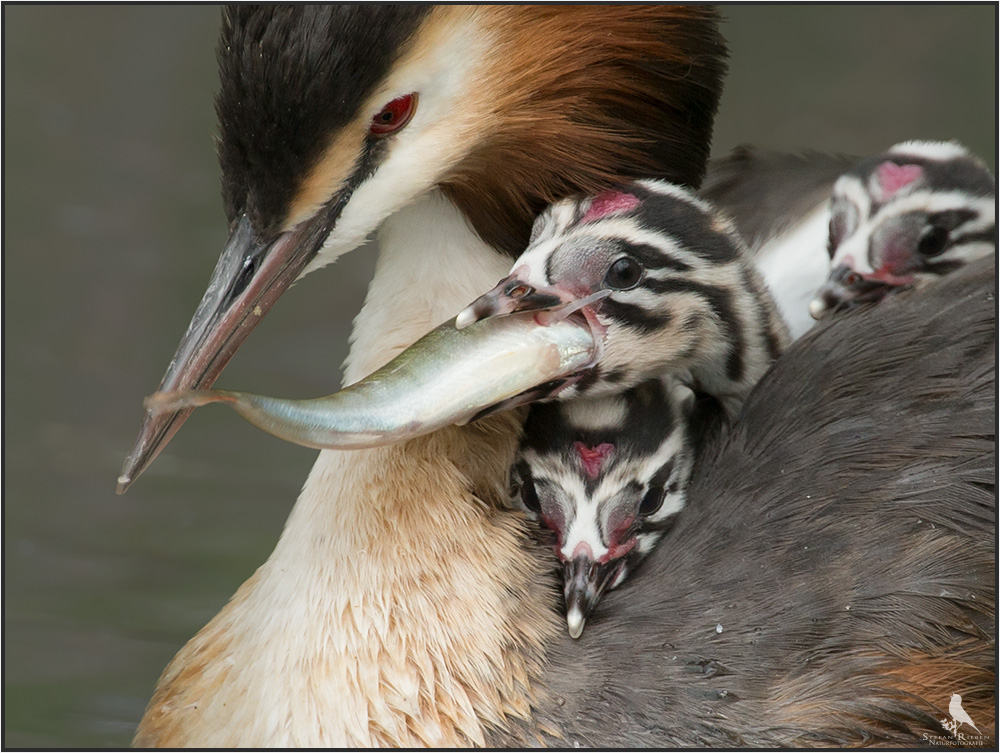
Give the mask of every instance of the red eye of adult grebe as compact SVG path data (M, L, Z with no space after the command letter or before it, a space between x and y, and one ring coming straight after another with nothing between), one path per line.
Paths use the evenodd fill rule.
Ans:
M381 137L388 135L402 128L411 118L416 109L417 95L414 93L401 96L387 103L380 112L373 117L368 131L372 136Z

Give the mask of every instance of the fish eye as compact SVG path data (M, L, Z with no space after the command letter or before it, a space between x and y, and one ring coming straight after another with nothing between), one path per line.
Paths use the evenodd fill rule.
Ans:
M945 228L941 226L935 225L926 230L919 240L917 250L921 256L932 257L942 253L947 245L949 238L949 231Z
M373 117L369 127L369 134L377 138L384 137L401 129L408 123L415 111L417 102L417 93L411 93L394 99L388 103Z
M642 265L630 256L623 256L612 263L605 276L604 283L607 287L616 290L625 290L635 287L641 279L644 271Z
M663 504L666 490L663 486L658 485L650 488L645 495L642 500L639 507L639 514L647 517L658 511Z

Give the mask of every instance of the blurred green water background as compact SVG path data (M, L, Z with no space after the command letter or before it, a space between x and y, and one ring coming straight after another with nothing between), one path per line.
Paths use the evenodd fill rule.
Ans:
M214 48L219 9L211 6L4 6L4 14L4 742L6 746L126 746L160 671L177 649L209 619L270 552L315 453L270 439L226 411L200 411L125 498L113 495L115 479L139 421L141 397L154 389L201 294L226 236L213 143ZM717 155L742 142L865 154L906 138L958 138L993 166L996 161L996 5L948 6L727 6L725 32L731 44L731 69L716 132ZM280 302L228 368L222 384L263 393L310 396L336 389L351 319L359 310L375 254L359 252L308 278Z

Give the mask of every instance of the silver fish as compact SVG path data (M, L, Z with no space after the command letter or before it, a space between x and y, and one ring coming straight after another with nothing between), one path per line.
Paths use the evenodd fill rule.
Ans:
M186 390L156 393L145 400L145 407L154 414L183 410L216 402L228 405L256 427L287 441L318 449L357 449L378 446L423 435L448 425L464 423L491 412L550 396L577 379L598 360L600 343L582 317L544 318L531 312L487 319L458 330L453 319L438 327L368 377L332 395L314 399L288 400L222 390Z

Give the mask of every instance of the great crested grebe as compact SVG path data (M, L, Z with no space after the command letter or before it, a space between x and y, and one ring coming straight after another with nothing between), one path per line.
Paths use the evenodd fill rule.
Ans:
M631 177L657 176L696 186L703 175L726 55L713 10L702 6L632 7L611 15L602 7L375 6L237 8L226 12L220 44L220 155L231 238L162 386L208 387L259 318L301 271L328 263L378 230L379 257L365 305L356 323L345 381L363 377L491 286L526 244L534 216L548 203L571 193L596 191ZM137 734L136 744L209 745L467 744L484 742L487 732L528 720L543 670L543 644L560 623L541 559L528 545L522 515L503 511L521 416L508 414L403 444L369 451L321 453L271 558L166 669ZM125 489L182 421L169 418L146 421L119 482Z
M834 345L836 321L789 352L729 437L688 507L705 513L674 533L702 538L680 548L660 547L647 561L651 574L607 596L599 608L623 617L594 622L580 643L563 635L545 553L531 545L521 514L504 508L520 420L516 411L379 450L321 452L273 554L165 669L135 738L138 746L552 744L561 745L918 743L922 733L936 734L954 685L961 684L966 709L979 725L991 698L992 567L992 442L992 275L977 266L941 286L954 318L928 316L927 302L899 295L878 318L851 316L852 331L873 336L860 372L815 357ZM170 387L207 386L282 290L303 270L325 264L378 228L379 259L366 304L356 324L347 382L369 372L495 283L527 240L531 216L552 200L644 176L697 185L702 173L725 55L712 11L703 7L551 7L328 8L237 8L226 14L220 50L221 161L232 237L163 384ZM126 488L181 421L147 421L119 482ZM836 428L821 435L831 463L816 464L816 447L789 433L800 414ZM932 347L904 390L884 382L888 363ZM803 506L804 483L833 472L851 481L846 498L830 480ZM853 476L839 466L856 434L864 443L864 461ZM864 497L872 465L879 470L878 496ZM772 487L748 488L761 462ZM820 556L799 550L802 539L817 543ZM899 515L884 515L888 500L899 500ZM874 400L878 421L860 421ZM792 414L788 387L801 391Z

